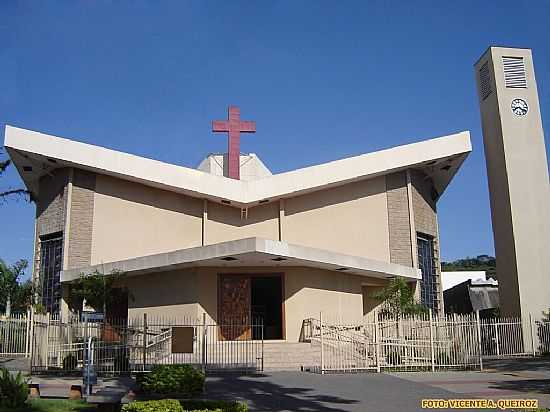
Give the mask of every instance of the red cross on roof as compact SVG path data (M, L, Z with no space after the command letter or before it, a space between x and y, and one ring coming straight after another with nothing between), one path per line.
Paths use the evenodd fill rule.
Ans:
M240 178L240 132L249 133L256 133L256 126L255 121L246 121L240 120L240 109L235 106L229 106L228 113L228 120L216 120L212 122L212 132L228 132L229 136L228 145L228 177L239 180Z

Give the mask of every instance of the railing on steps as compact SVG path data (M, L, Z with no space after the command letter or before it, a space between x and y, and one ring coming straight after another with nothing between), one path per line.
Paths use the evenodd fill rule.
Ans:
M318 344L321 348L321 361L317 369L322 372L373 370L380 371L385 369L400 370L413 370L482 369L484 358L495 357L499 358L523 356L533 356L550 352L550 320L533 321L532 317L524 318L480 318L479 313L435 317L430 313L423 315L403 315L395 317L379 314L354 322L331 321L323 320L321 314L318 319L312 318L305 319L302 325L301 340Z

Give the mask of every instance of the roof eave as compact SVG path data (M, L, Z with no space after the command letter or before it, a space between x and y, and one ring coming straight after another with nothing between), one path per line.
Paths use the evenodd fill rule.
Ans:
M72 282L83 274L99 272L107 275L114 272L121 272L126 276L132 276L198 267L252 267L256 266L275 267L295 267L303 266L323 269L375 278L386 279L394 277L401 277L411 280L421 279L417 269L397 264L380 261L359 256L348 255L326 250L291 244L285 242L253 237L209 245L183 249L159 254L134 258L67 270L61 271L61 282ZM228 256L233 259L227 261ZM282 260L273 261L277 258Z

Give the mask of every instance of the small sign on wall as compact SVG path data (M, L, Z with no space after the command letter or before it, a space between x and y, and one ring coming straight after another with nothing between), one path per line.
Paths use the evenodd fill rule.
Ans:
M193 353L194 334L194 327L172 327L171 351L173 354L178 353Z

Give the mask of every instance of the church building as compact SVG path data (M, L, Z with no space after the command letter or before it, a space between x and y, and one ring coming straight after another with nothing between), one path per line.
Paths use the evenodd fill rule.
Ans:
M394 277L404 278L417 292L419 299L436 313L443 313L437 203L472 148L468 131L276 174L255 154L240 154L240 132L255 132L255 122L241 120L238 107L230 107L228 120L212 122L213 131L229 133L228 153L208 155L196 169L170 164L72 140L6 125L4 145L36 203L33 276L40 286L42 303L49 312L67 315L71 283L82 274L121 272L119 280L132 296L120 304L129 318L141 315L202 318L205 313L210 323L227 324L237 319L262 320L265 338L298 342L303 320L323 314L354 321L372 312L378 303L371 296ZM224 339L256 338L250 329L240 329L238 333L228 332Z

